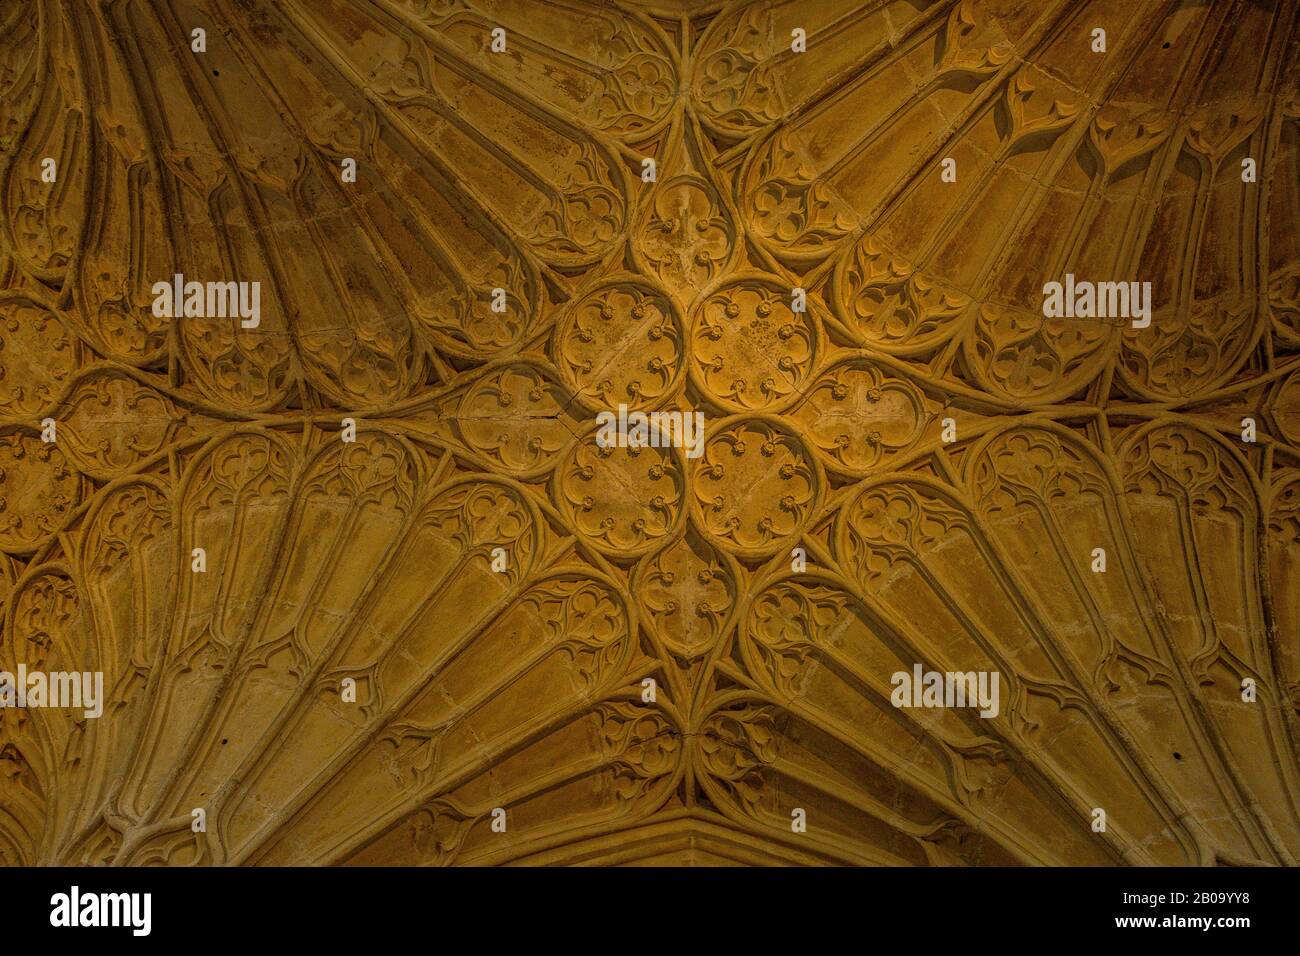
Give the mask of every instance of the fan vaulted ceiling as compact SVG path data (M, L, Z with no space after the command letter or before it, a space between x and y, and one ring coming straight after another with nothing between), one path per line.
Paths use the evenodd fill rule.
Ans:
M913 0L631 4L516 0L13 0L0 7L0 490L1 668L104 672L104 716L51 709L0 709L0 859L7 863L430 864L439 863L1294 864L1300 854L1300 166L1300 6L1290 0ZM1043 316L1041 287L1067 275L1152 283L1151 324ZM1000 713L894 708L890 675L915 667L1000 674ZM596 414L617 407L704 412L704 449L599 447ZM154 315L154 282L186 279L261 283L261 322Z

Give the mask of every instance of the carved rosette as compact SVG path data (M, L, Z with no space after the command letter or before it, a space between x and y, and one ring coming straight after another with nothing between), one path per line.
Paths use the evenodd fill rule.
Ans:
M755 275L733 278L701 294L694 309L694 323L691 336L692 377L701 391L730 411L767 411L788 407L815 366L821 343L820 327L810 307L800 313L794 310L790 287L783 287L771 277Z
M678 309L663 293L645 283L633 280L608 283L588 292L557 322L552 342L555 359L574 392L590 408L617 408L621 403L635 409L655 406L675 388L684 370L682 355L684 330Z
M825 490L824 473L816 456L789 426L774 419L737 416L724 420L710 428L701 458L692 467L692 513L697 527L718 546L746 559L770 555L792 542L817 513Z

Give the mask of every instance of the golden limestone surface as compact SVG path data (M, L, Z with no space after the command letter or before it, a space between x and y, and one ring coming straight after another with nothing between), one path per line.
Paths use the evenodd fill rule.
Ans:
M1300 10L1297 0L628 0L7 0L0 8L0 860L7 864L1296 864L1300 850Z

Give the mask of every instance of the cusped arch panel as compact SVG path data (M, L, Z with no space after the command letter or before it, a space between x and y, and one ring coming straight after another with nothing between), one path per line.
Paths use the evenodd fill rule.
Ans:
M1295 819L1297 804L1294 713L1287 706L1265 630L1260 534L1262 523L1260 489L1235 450L1222 440L1187 423L1155 422L1131 430L1118 449L1127 507L1132 516L1139 553L1163 607L1184 609L1166 618L1174 648L1201 687L1216 746L1243 788L1254 795L1256 820L1268 835L1273 852L1285 860L1295 860L1296 842L1290 821ZM1242 693L1248 680L1255 695Z

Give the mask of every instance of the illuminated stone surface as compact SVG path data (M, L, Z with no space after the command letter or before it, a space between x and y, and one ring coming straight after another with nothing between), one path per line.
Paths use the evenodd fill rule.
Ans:
M136 0L81 4L12 0L0 9L0 525L1 669L103 670L110 701L98 721L51 709L0 712L0 860L9 863L1294 864L1300 855L1300 4L1042 0L557 3L528 0ZM262 324L152 315L152 283L175 275L262 283ZM927 669L999 672L1000 714L891 707L890 676L921 662ZM704 411L706 450L597 448L595 413L617 406ZM1151 281L1153 321L1043 318L1042 285L1070 273L1094 281ZM58 442L39 441L45 417L58 420ZM790 52L793 28L807 30L808 52Z

